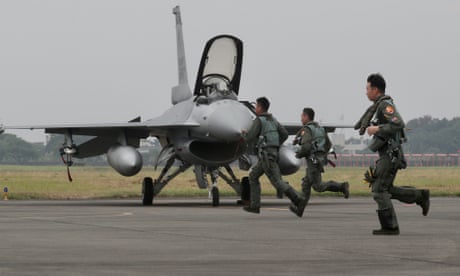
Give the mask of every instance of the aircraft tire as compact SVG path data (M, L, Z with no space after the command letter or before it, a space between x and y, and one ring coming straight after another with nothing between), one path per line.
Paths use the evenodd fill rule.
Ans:
M153 190L153 181L151 177L146 177L143 179L142 186L142 204L145 206L149 206L153 204L153 195L154 197Z
M211 190L212 200L212 206L216 207L219 206L220 202L219 193L219 191L217 187L213 187Z

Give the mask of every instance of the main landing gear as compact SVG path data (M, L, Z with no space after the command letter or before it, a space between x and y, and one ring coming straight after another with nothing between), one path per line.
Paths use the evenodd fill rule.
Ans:
M172 158L167 161L167 163L162 170L158 178L154 181L149 177L144 177L142 184L142 203L145 207L153 204L153 198L160 193L161 190L175 177L181 173L187 170L191 165L186 163L182 163L179 167L177 167L175 171L169 175L165 176L174 163L175 159Z
M195 165L194 171L199 188L204 189L208 189L212 205L216 207L220 205L220 193L217 184L218 177L220 177L235 190L236 193L241 196L242 201L247 202L249 199L249 194L247 177L242 179L242 183L237 179L232 169L228 164L220 168L209 168L199 165ZM144 177L142 184L142 203L145 207L153 204L154 197L159 194L162 189L174 178L192 166L189 164L184 162L171 173L172 174L166 175L176 160L172 158L167 161L165 166L162 170L158 178L154 180L150 177ZM210 177L211 183L208 182L208 174ZM226 171L222 170L223 167Z

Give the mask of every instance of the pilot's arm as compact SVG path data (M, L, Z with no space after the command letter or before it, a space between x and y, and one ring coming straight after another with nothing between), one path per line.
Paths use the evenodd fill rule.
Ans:
M243 137L247 143L251 143L255 142L258 138L260 134L261 130L261 123L259 118L257 116L253 121L253 122L250 129L246 132L244 133L243 131Z
M310 129L306 127L305 126L302 130L302 135L299 149L296 153L296 157L299 158L307 157L310 155L312 139L312 134Z
M278 124L279 141L280 146L286 141L289 135L288 132L284 126L279 123Z
M367 131L369 135L373 135L377 133L385 137L392 136L405 127L404 121L403 121L401 116L397 110L396 110L395 106L390 103L386 102L382 102L378 107L377 114L381 112L386 121L380 122L378 126L370 126Z

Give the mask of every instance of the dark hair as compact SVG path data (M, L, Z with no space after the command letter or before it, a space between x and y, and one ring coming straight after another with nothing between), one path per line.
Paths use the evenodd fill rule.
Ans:
M370 85L372 87L374 87L380 90L383 94L385 93L386 83L382 75L378 73L376 73L368 76L367 81Z
M268 111L269 107L270 107L270 103L268 99L265 97L260 97L256 99L256 103L261 106L264 111Z
M313 109L311 108L304 108L303 111L303 113L309 117L309 119L313 121L314 119L315 113Z

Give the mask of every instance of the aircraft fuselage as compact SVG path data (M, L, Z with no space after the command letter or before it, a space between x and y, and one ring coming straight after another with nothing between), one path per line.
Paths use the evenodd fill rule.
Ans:
M253 117L248 108L236 100L232 99L221 99L206 103L199 103L199 99L189 101L193 106L188 120L198 123L199 126L187 128L188 129L173 130L167 135L169 144L173 146L176 154L183 161L193 164L198 164L210 167L216 167L224 165L234 161L245 152L246 148L241 136L242 130L248 130L252 124Z

